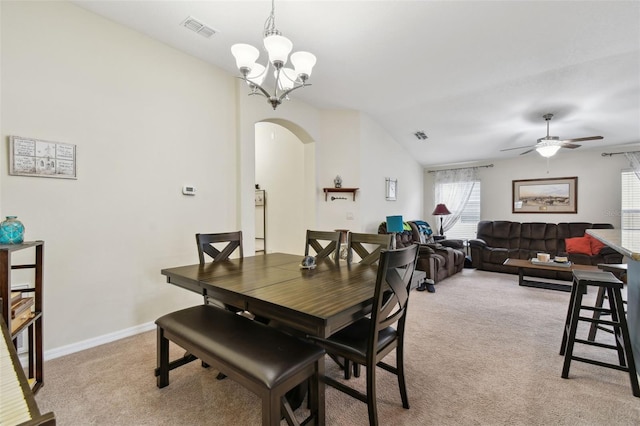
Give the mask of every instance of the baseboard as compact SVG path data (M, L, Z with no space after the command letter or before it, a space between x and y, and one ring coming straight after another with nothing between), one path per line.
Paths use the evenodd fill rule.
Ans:
M155 329L155 322L149 322L144 324L138 325L130 328L107 334L72 344L45 351L44 356L45 361L57 358L107 343Z

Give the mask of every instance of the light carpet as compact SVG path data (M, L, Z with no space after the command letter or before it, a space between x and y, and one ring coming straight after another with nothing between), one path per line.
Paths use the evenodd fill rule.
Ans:
M436 293L412 291L409 306L405 359L410 410L402 409L396 377L381 369L377 369L378 409L380 425L638 425L640 421L640 399L632 396L628 373L576 362L572 363L569 380L560 378L563 359L558 353L570 293L517 286L517 276L466 269L436 285ZM146 333L45 362L45 385L36 396L41 412L54 411L59 425L260 425L260 405L257 397L230 379L216 380L217 370L203 369L197 361L171 371L169 387L158 390L153 372L156 365L155 331ZM327 425L368 425L366 405L332 388L326 388ZM578 347L576 352L616 363L617 357L613 351ZM341 377L340 372L332 361L327 361L327 375ZM364 390L364 375L349 381ZM612 342L610 334L598 332L598 340ZM172 345L171 357L179 357L183 351ZM591 291L585 298L593 302L595 291ZM586 337L586 324L578 332ZM386 359L393 363L393 353Z

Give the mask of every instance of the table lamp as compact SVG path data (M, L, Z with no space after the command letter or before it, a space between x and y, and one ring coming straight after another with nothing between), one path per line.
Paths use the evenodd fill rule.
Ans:
M451 213L447 208L445 204L437 204L432 214L434 216L440 216L440 236L444 236L443 227L443 218L442 216L451 214Z
M395 250L396 248L396 233L401 233L404 231L403 224L403 220L401 214L396 216L387 216L386 219L387 233L393 233L392 239L392 243L391 248Z

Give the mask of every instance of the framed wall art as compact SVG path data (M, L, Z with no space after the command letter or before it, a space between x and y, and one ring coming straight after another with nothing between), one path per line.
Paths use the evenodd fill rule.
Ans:
M49 177L69 179L77 179L76 156L76 146L72 144L48 141L30 138L26 138L17 136L10 136L10 160L9 175L45 177Z
M512 213L577 213L577 177L564 177L562 178L554 178L519 180L513 180L513 198Z
M385 193L386 200L396 201L397 199L397 179L386 178Z

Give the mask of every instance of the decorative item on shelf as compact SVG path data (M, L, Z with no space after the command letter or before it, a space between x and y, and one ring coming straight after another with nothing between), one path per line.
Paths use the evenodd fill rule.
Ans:
M443 218L442 216L451 214L451 213L448 209L445 204L437 204L432 214L434 216L440 216L440 236L444 236L443 223Z
M335 189L336 188L341 188L342 186L342 179L340 175L337 175L334 180Z
M6 220L5 220L0 223L0 244L19 244L23 243L24 239L24 232L25 228L23 224L17 219L17 216L6 216Z
M307 82L317 58L309 52L299 51L291 54L291 61L295 69L285 67L293 46L292 42L281 34L275 25L275 4L272 0L272 7L270 15L265 22L263 36L263 44L269 56L266 67L256 62L260 54L257 48L248 44L235 44L231 47L231 51L236 61L237 66L242 76L238 78L245 81L251 89L250 95L259 95L264 96L274 109L285 99L289 99L289 93L302 87L309 86ZM275 79L273 94L261 87L269 70L269 64L274 68L273 74Z
M386 216L387 229L387 233L392 233L392 239L391 243L392 243L391 247L394 251L396 248L396 233L402 233L404 229L403 226L403 219L401 215L397 215L395 216Z

